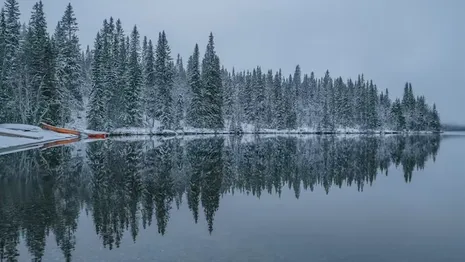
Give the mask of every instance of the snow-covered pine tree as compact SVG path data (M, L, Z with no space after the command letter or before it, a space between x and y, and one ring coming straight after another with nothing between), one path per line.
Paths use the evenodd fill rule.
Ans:
M334 80L333 95L333 100L332 107L333 107L332 114L332 120L335 127L339 127L343 125L342 122L343 122L342 113L342 109L344 101L345 89L345 85L341 77L339 77Z
M414 121L414 116L413 116L415 109L415 99L412 88L411 83L407 82L404 88L404 92L402 100L402 112L403 112L406 124L406 128L407 130L411 130L413 129L415 124Z
M110 102L114 111L112 115L112 120L116 126L120 126L124 124L121 112L125 110L125 105L123 101L127 83L128 83L128 66L129 58L128 54L129 52L127 39L124 34L124 29L123 31L121 20L117 18L116 25L116 29L115 38L113 42L113 47L114 51L113 53L115 60L115 64L114 66L117 72L116 83L116 88L113 92L113 96Z
M191 97L188 109L186 113L186 121L189 126L196 128L200 128L204 126L202 115L202 108L203 98L202 85L200 71L200 57L198 45L196 43L193 54L190 58L189 57L187 74L190 90L192 97Z
M233 103L233 96L232 81L231 76L227 69L226 70L223 66L221 69L221 75L223 90L224 90L223 97L223 104L224 108L223 113L223 119L228 123L230 122L232 117L233 111L232 107Z
M391 110L390 114L390 118L392 123L392 128L395 130L400 131L404 131L406 127L405 118L403 111L402 113L403 108L400 99L396 99L393 104Z
M439 132L441 129L441 123L439 114L436 107L436 104L433 104L433 108L431 114L431 121L430 126L432 131Z
M275 73L273 84L273 91L272 102L273 108L272 110L274 115L272 128L280 129L284 129L285 127L285 120L284 103L282 87L283 82L282 77L281 70L279 70L279 71Z
M142 51L141 56L142 70L143 88L141 102L142 100L142 106L145 117L144 121L145 119L146 121L147 114L146 116L147 110L147 104L148 98L146 92L146 85L145 85L147 77L146 66L147 57L148 53L148 40L147 36L144 36L142 43Z
M21 101L20 105L21 121L24 123L37 124L42 121L47 121L57 125L59 119L55 119L56 112L50 112L50 104L58 105L60 96L58 92L55 92L54 71L55 67L53 53L50 45L45 16L43 9L43 5L40 0L33 7L31 16L25 40L22 46L22 67L24 68L19 87L21 90Z
M203 107L202 117L204 120L205 128L218 129L224 128L223 111L223 90L221 80L220 60L215 51L213 34L210 33L209 39L203 61L202 62L202 70L201 74L203 94L202 109Z
M317 79L315 77L314 72L311 72L309 80L309 94L308 99L309 99L306 111L307 111L306 117L304 125L315 128L317 123L320 123L317 119L318 111L319 113L320 109L319 104L320 106L319 99L318 100L317 97L319 92L317 83Z
M73 111L77 112L83 109L83 103L80 79L81 79L80 75L81 71L79 62L80 58L80 48L79 39L77 35L78 30L78 26L72 6L68 3L64 14L56 29L54 38L57 52L56 63L57 82L62 98L61 102L63 107L60 123L63 126L69 122L74 120L71 115Z
M154 49L153 44L151 40L148 41L147 51L144 63L144 70L145 74L144 85L144 95L146 104L145 106L146 114L150 121L151 126L153 127L155 123L155 119L159 116L158 114L159 110L158 97L156 86L156 82Z
M244 79L240 97L244 115L244 121L247 123L251 124L253 120L254 105L253 101L254 97L253 82L253 74L249 71L245 72L244 73Z
M0 122L4 118L7 113L6 100L8 98L7 93L7 89L4 85L4 72L3 65L5 60L6 30L6 21L5 12L4 8L1 8L0 13Z
M105 90L107 119L105 122L105 130L110 130L115 127L119 126L118 116L121 108L118 104L118 95L120 87L118 85L118 59L120 38L117 31L122 29L117 27L121 25L115 25L113 17L110 17L109 22L104 25L102 33L102 36L104 40L103 45L104 78Z
M180 55L178 53L177 57L174 71L173 90L172 94L174 103L172 113L173 111L173 126L176 130L182 127L184 122L184 118L186 107L185 106L188 94L187 77L186 71L183 64L183 61Z
M266 105L265 82L263 81L263 77L261 69L261 67L257 67L256 72L256 76L254 86L254 91L255 97L254 101L255 109L255 115L254 117L255 121L254 125L256 130L258 131L262 129L265 125Z
M297 114L297 121L298 125L296 126L301 127L308 126L307 123L306 118L307 118L310 99L310 80L308 74L304 74L303 77L302 82L300 86L300 90L297 99L298 103Z
M131 34L129 53L128 72L128 81L125 86L124 95L124 105L123 122L126 127L138 127L142 126L142 107L141 103L142 81L142 71L140 61L140 36L137 27L135 25Z
M106 119L104 118L106 117L105 96L104 98L105 91L102 61L103 53L103 41L99 31L96 37L94 46L94 50L92 66L92 88L90 96L89 108L87 112L87 120L89 129L98 130L103 130Z
M428 118L427 120L428 114L428 108L424 96L418 96L416 100L415 112L414 115L416 124L415 129L417 131L424 131L428 129L427 126Z
M81 68L81 78L80 82L82 83L81 91L82 89L83 100L87 101L90 95L91 87L92 87L91 74L91 64L93 59L92 57L92 53L88 44L85 51L81 52L80 66ZM86 108L86 103L84 103L84 108Z
M376 130L379 129L378 112L377 114L378 102L378 94L376 86L375 86L371 80L370 81L367 88L368 88L367 99L367 125L368 129L372 130Z
M4 109L0 111L0 122L12 122L19 121L19 111L20 94L18 91L18 81L19 77L18 64L19 55L18 54L19 50L20 30L21 27L19 19L20 15L18 0L6 0L4 9L5 13L4 38L4 46L3 69L1 73L2 87L0 97L0 108Z
M333 97L332 93L333 87L333 81L329 73L328 69L325 74L325 76L322 81L322 91L323 107L321 119L321 128L325 131L332 131L334 127L333 123L332 122L331 110Z
M268 128L272 128L273 118L276 117L273 113L273 89L274 87L273 74L272 70L268 70L268 71L265 77L265 112L263 122L264 120L264 127Z
M335 82L335 99L336 103L335 114L336 126L344 128L347 128L350 120L351 103L349 101L349 95L348 88L345 83L342 77L338 77Z
M283 98L284 102L285 122L285 127L288 129L296 129L297 127L297 119L295 103L296 99L296 85L297 81L301 82L299 80L295 81L291 74L289 77L285 82L283 86Z
M391 111L391 102L389 96L389 92L387 88L383 94L383 92L380 94L379 103L378 118L380 123L380 127L383 131L384 130L392 128L392 124L390 122L389 112Z
M230 123L229 130L235 133L239 133L243 132L241 122L242 124L242 112L243 110L241 106L239 97L240 97L239 93L241 89L242 77L241 73L237 74L236 73L234 68L233 68L231 77L232 79L231 87L232 91L232 118Z
M160 121L163 129L173 129L173 115L172 108L173 100L172 93L174 77L174 69L172 65L171 51L167 41L165 31L159 34L158 44L157 45L155 55L155 76L156 86L158 91L158 95L160 103Z
M296 128L300 127L304 124L303 123L302 117L304 109L303 110L304 99L302 95L303 94L302 79L302 74L301 70L300 65L297 65L295 69L293 79L293 83L294 87L293 87L295 94L293 100L293 105L296 116Z
M148 48L148 40L147 36L144 36L142 43L142 50L141 57L141 61L146 61L146 59ZM143 75L144 79L146 78L145 73L145 69L143 66Z

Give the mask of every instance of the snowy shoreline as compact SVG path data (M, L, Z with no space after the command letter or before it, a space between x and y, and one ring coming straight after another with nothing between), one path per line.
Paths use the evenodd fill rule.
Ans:
M382 131L368 130L364 131L353 129L341 129L334 131L320 131L307 129L291 130L283 130L265 129L257 131L249 130L237 132L226 130L197 129L181 130L158 130L147 128L119 128L109 132L109 136L136 136L140 135L157 136L177 136L200 135L270 135L274 134L279 135L407 135L430 134L438 134L444 132L428 131L402 131L386 130Z
M370 131L348 130L337 130L333 132L309 130L276 130L266 129L259 131L255 131L249 130L241 132L236 132L225 130L193 129L185 130L162 130L162 131L146 128L121 128L111 131L109 134L110 137L124 137L151 136L170 137L174 136L219 135L337 135L410 135L433 134L438 134L443 132L424 131L402 132L389 130L383 131ZM25 150L46 148L60 142L67 143L71 143L81 141L78 136L72 135L62 134L50 131L40 129L33 132L24 132L16 131L16 133L23 133L29 135L33 134L41 138L39 139L20 137L0 136L0 155L8 154Z
M2 126L8 128L2 128L2 132L6 135L0 135L0 155L7 154L20 151L27 150L34 148L41 148L51 146L56 142L64 142L69 141L71 142L79 138L78 136L58 133L42 129L38 127L23 125L12 124L10 125L3 124ZM27 131L20 129L28 129Z

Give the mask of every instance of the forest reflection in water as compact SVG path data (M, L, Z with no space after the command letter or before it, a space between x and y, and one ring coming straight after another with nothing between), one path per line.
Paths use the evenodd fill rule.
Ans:
M439 148L440 137L432 135L419 136L355 137L310 136L306 137L262 137L244 138L231 136L204 138L123 141L111 140L41 150L33 150L0 156L0 261L16 260L19 255L18 246L23 239L32 258L39 259L43 257L47 238L51 233L66 260L71 260L77 240L75 235L81 211L89 213L94 224L95 232L100 238L104 247L111 250L120 247L124 234L130 234L136 243L139 231L155 224L160 235L169 234L170 211L183 205L187 205L192 214L192 219L197 223L200 217L205 217L207 224L206 232L213 233L215 212L220 208L220 200L223 194L246 193L260 198L262 194L280 195L284 186L292 189L298 199L302 190L312 190L319 185L329 194L332 187L354 186L359 192L375 180L377 175L388 175L388 168L393 164L403 170L405 182L412 182L412 174L415 169L422 169L429 158L435 158Z

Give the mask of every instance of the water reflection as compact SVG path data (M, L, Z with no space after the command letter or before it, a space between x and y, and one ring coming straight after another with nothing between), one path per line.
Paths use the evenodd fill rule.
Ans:
M79 214L84 211L91 215L95 229L105 248L112 249L120 247L124 234L130 234L135 242L139 231L156 223L159 235L170 234L168 225L172 208L179 208L185 200L196 224L203 211L210 235L214 229L214 218L223 194L245 193L259 197L264 193L280 195L284 186L294 189L296 199L302 190L313 190L317 186L323 187L328 195L332 186L355 186L360 191L373 182L378 174L388 175L388 167L394 165L403 169L405 182L411 182L414 169L423 169L428 158L435 158L439 148L440 137L436 136L335 138L337 137L320 137L305 138L287 137L257 137L250 139L235 137L217 137L205 139L184 139L132 141L108 141L16 153L0 157L0 261L14 261L19 257L18 245L23 238L30 254L35 260L40 261L44 254L46 237L52 234L65 259L70 262L77 241L75 236Z

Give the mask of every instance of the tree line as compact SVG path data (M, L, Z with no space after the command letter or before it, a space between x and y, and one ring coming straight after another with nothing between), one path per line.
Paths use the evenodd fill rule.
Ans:
M25 151L0 157L0 215L0 260L14 261L19 251L20 242L24 243L33 259L39 261L43 259L47 237L52 234L66 261L71 261L75 246L81 240L76 238L79 216L88 214L94 225L86 230L94 230L102 242L103 247L111 250L124 244L126 234L136 242L140 231L154 226L160 235L170 234L169 221L172 213L183 205L190 210L194 223L204 220L205 232L213 233L215 214L220 207L222 196L228 194L246 194L257 197L270 194L280 198L282 191L291 190L298 199L302 190L314 190L320 187L328 194L335 188L350 187L360 192L373 183L379 175L388 175L389 166L399 166L398 178L410 184L415 170L423 169L426 163L438 153L441 140L440 136L407 136L340 138L332 136L304 139L293 137L248 138L237 136L182 140L181 139L130 141L109 140L86 144L85 150L78 150L78 146L55 147L47 150Z
M251 70L237 72L223 67L215 50L214 36L211 32L203 57L196 43L185 67L181 55L173 57L165 32L160 32L156 43L146 37L142 38L136 25L128 35L124 32L121 20L105 19L95 38L94 46L82 51L79 43L77 22L71 3L67 6L64 15L57 25L53 35L47 34L47 24L41 0L34 5L29 23L20 25L18 0L7 0L0 13L0 122L16 122L34 124L44 121L55 125L64 126L85 118L86 128L109 131L121 127L154 127L158 130L200 129L256 132L272 129L332 132L339 130L350 130L439 131L441 127L439 114L434 103L431 107L423 96L415 96L410 82L405 83L403 98L391 99L388 89L380 91L376 85L361 74L354 80L331 76L327 70L322 78L313 73L303 74L298 64L294 73L286 77L281 71L263 70L259 66Z

